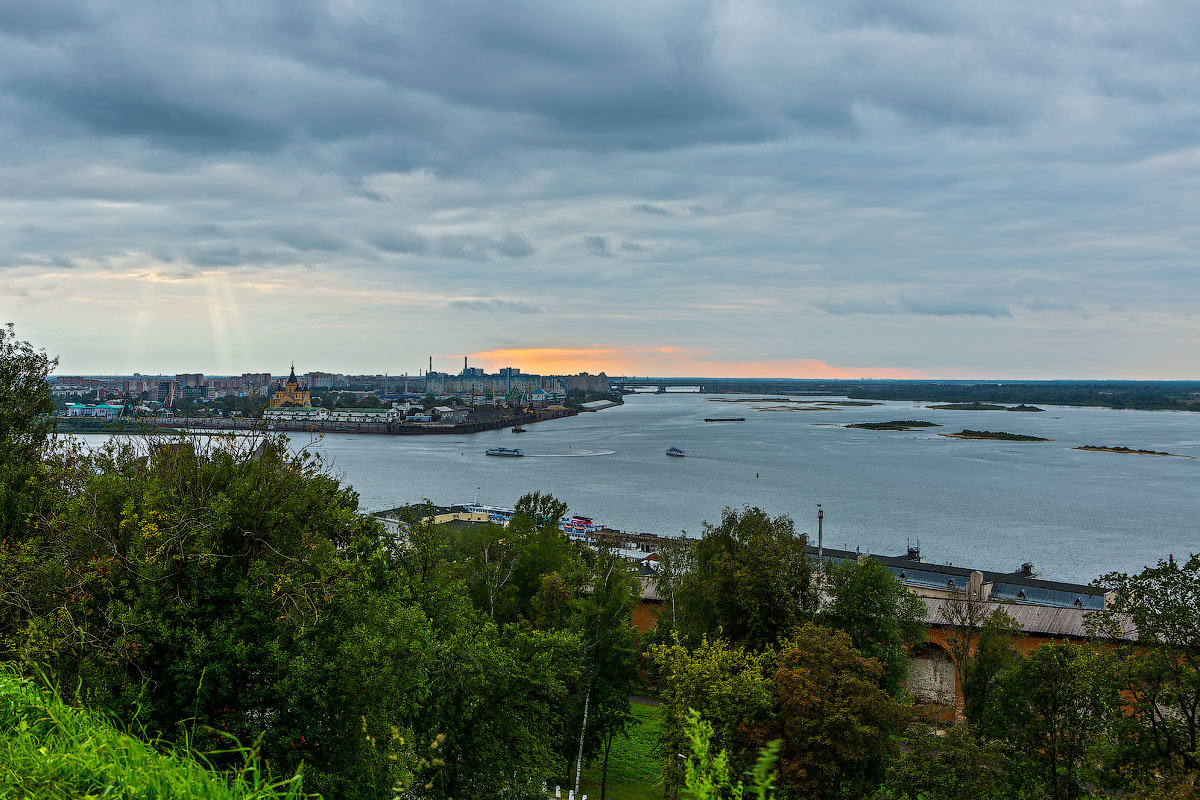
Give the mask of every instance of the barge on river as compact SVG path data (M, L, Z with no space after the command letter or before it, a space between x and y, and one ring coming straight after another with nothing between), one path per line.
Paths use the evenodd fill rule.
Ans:
M498 447L486 450L484 454L490 456L513 457L522 457L525 455L522 449L516 448L510 448Z

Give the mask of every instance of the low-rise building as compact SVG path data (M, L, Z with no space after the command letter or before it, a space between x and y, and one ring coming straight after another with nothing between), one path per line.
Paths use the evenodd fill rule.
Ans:
M67 404L66 415L70 417L87 417L113 419L120 417L125 409L122 405L98 404L92 405L75 403Z
M438 422L449 424L459 424L467 421L468 411L465 409L455 408L447 406L437 406L432 409L435 417Z
M328 412L328 418L329 422L353 423L380 422L392 422L399 421L402 417L400 412L391 408L379 409L359 408L351 409L338 409Z
M328 409L308 406L310 407L273 407L265 409L263 413L263 419L277 421L323 421L328 419L330 413Z

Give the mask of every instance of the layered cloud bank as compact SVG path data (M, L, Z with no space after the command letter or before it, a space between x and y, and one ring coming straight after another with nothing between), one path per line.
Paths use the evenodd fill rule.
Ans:
M1193 377L1197 330L1196 204L1200 157L1195 141L1200 95L1200 12L1167 3L956 4L853 2L806 8L790 3L340 2L282 2L247 5L45 2L0 8L0 317L60 355L67 371L277 369L293 357L324 369L417 372L431 352L503 351L544 360L555 347L581 351L557 361L596 372L822 376Z

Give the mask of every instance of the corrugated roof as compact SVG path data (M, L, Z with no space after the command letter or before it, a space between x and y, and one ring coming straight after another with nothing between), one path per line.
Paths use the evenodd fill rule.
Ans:
M1015 620L1023 633L1055 637L1086 638L1091 636L1086 624L1089 618L1098 612L1085 609L1018 604L984 602L980 605L990 614L996 609L1002 609ZM935 626L949 626L949 622L942 613L943 600L936 598L922 598L926 605L926 622ZM1122 619L1122 628L1116 636L1104 636L1100 637L1136 641L1136 629L1127 617Z

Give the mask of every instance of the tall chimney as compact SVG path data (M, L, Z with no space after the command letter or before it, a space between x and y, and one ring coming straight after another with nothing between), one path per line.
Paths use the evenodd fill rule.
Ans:
M430 354L429 359L429 372L432 372L432 357Z
M465 354L464 357L464 372L468 367L468 358Z

